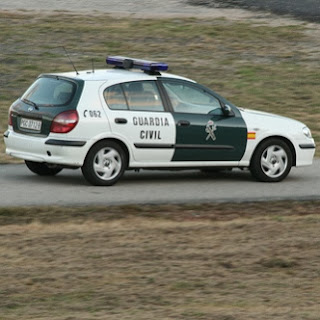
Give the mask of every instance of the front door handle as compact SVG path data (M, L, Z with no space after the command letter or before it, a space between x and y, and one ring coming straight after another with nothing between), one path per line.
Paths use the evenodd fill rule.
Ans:
M115 118L115 123L118 124L126 124L127 123L127 119L123 118Z
M180 126L189 126L190 124L190 122L186 120L182 120L178 121L177 125Z

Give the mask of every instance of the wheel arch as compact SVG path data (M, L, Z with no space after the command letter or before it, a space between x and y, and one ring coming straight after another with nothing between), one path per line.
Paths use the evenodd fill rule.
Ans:
M258 147L263 143L268 140L273 139L277 139L281 140L287 144L291 152L292 156L292 166L296 166L296 153L295 148L293 144L288 138L281 136L276 135L274 136L269 136L260 141L256 146L253 153L252 154L250 160L250 165L252 160L252 159Z

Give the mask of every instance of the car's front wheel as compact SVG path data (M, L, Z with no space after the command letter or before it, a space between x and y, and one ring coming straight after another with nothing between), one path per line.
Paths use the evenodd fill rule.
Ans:
M290 171L292 166L293 158L292 153L288 145L282 140L277 138L273 138L265 141L260 144L257 148L251 160L250 169L251 173L258 181L269 182L278 182L284 179L288 175Z
M59 166L57 165L51 165L49 164L36 162L25 160L25 163L29 170L32 172L41 176L53 176L59 173L63 169Z
M126 168L127 164L126 154L121 146L115 142L111 141L102 141L93 146L89 152L85 160L84 164L82 168L82 172L86 180L90 183L97 186L110 186L116 183L122 176Z

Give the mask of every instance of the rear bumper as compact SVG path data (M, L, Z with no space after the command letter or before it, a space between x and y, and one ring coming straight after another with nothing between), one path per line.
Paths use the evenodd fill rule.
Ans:
M53 139L49 139L44 143L47 145L63 146L72 147L83 147L86 143L86 141L70 140L65 140Z
M6 147L6 153L11 156L31 161L57 164L75 166L82 166L87 152L87 141L80 140L52 139L46 136L45 138L28 136L24 135L9 130L4 133L4 139Z

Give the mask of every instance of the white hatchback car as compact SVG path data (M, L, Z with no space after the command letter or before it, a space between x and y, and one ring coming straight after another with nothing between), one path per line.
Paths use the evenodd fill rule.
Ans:
M30 171L40 175L55 175L64 168L81 168L85 178L93 185L112 185L119 180L126 169L185 168L196 168L210 170L225 168L249 168L252 174L257 180L269 182L281 181L287 176L292 166L302 166L311 165L315 151L315 144L310 131L303 123L280 116L239 108L209 89L204 87L189 79L162 72L168 69L167 64L118 56L107 57L107 63L115 67L111 69L40 75L22 97L13 103L9 111L9 126L4 135L7 154L24 160Z

